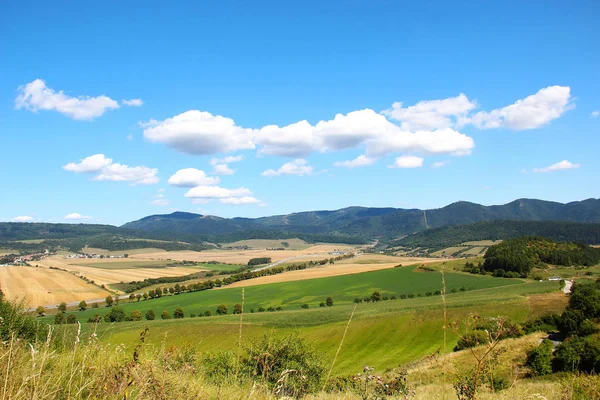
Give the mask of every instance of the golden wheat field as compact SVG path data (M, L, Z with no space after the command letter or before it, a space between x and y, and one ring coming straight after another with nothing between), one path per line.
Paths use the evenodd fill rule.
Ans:
M0 267L0 286L5 294L9 299L24 299L29 306L57 304L61 302L69 302L102 298L110 293L94 285L88 283L67 272L42 268L19 266L12 266L8 267Z

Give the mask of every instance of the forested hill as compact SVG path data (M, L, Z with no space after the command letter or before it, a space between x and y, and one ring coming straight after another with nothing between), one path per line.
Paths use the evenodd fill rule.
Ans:
M467 242L482 240L502 240L516 238L524 236L542 236L557 241L569 241L587 244L600 244L600 223L583 223L559 221L533 221L495 220L463 225L442 227L417 233L392 242L393 246L403 246L411 248L426 248L434 251Z
M365 238L380 238L389 239L426 230L425 217L430 228L467 224L476 222L498 220L541 221L564 221L594 223L600 223L600 199L590 199L566 204L532 199L520 199L504 205L487 206L466 202L457 202L442 208L430 210L385 208L350 207L333 211L317 211L303 212L252 219L248 218L224 218L179 212L171 214L150 216L125 224L123 228L145 231L219 235L225 235L262 230L316 234L335 234Z

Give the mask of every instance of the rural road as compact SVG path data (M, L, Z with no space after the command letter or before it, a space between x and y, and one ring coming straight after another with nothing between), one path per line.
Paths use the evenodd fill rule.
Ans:
M567 294L571 293L571 289L573 284L573 281L565 280L565 282L564 293Z
M315 253L313 254L305 254L297 256L289 257L278 261L256 269L252 270L252 272L255 272L263 270L274 267L281 264L292 260L310 256L317 254L317 255L320 253ZM356 257L357 253L354 253L354 257ZM331 254L324 254L326 256Z
M86 300L88 306L94 303L101 303L105 301L105 298L100 299ZM80 301L74 301L76 302L72 302L66 303L68 307L75 306L79 306ZM47 305L43 307L50 310L59 308L58 307L58 305ZM119 296L119 300L128 299L129 299L129 294L127 294ZM37 307L33 307L35 308L29 308L28 311L35 311ZM117 297L113 295L113 299Z

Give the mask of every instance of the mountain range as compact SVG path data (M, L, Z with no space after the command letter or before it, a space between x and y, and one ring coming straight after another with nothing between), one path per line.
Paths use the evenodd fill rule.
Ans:
M563 221L593 223L600 223L600 199L591 199L566 203L562 203L533 199L519 199L503 205L486 206L464 201L457 202L441 208L428 210L391 208L349 207L333 211L312 211L256 218L227 218L183 212L176 212L169 214L148 216L139 220L126 223L121 228L136 231L218 236L252 231L254 236L260 235L260 231L289 233L326 234L368 238L378 238L391 239L435 228L496 220L538 221Z

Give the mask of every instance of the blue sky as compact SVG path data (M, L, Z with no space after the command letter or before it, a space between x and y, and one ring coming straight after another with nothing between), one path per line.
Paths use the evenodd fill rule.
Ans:
M434 208L459 200L498 205L522 197L568 202L598 196L600 105L600 4L596 1L480 2L312 1L200 2L27 2L0 4L0 179L3 191L0 220L122 223L148 215L179 210L226 216L259 216L317 209L336 209L351 205Z

